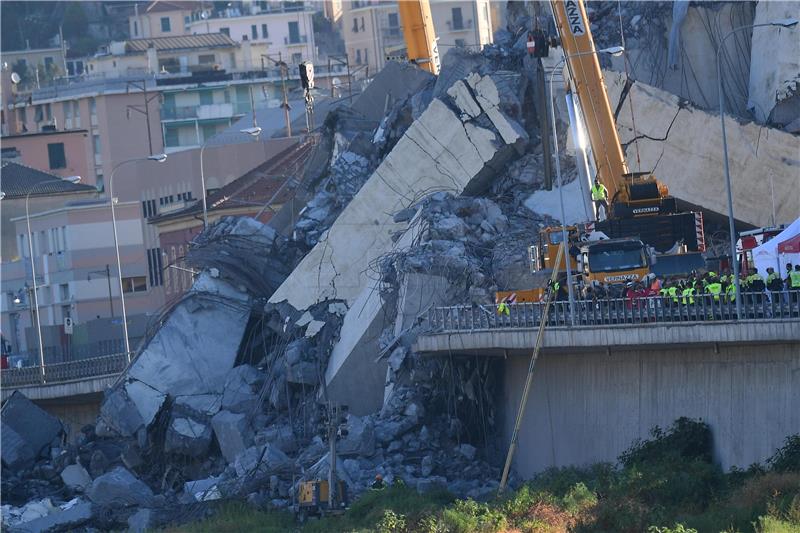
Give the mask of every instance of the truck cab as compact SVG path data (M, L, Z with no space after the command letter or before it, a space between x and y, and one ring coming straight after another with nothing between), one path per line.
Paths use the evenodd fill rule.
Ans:
M580 268L586 285L596 282L607 285L611 285L643 280L650 272L650 268L654 261L654 257L649 247L644 244L641 240L632 238L615 239L587 242L581 247Z

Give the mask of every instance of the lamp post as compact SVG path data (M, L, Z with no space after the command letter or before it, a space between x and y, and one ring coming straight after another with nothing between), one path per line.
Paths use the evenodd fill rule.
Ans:
M202 144L200 151L200 169L201 185L202 189L201 193L202 197L203 217L203 230L208 226L207 211L207 197L204 173L204 160L203 155L208 144L219 136L226 132L221 132L223 133L211 137ZM239 130L240 133L249 135L254 138L259 136L262 130L259 126Z
M557 133L556 129L555 104L553 90L553 81L555 72L570 58L603 53L611 55L618 56L624 52L624 48L621 45L612 47L569 55L565 55L554 68L551 72L549 82L551 120L553 133L553 142L556 166L557 184L559 191L559 196L562 224L562 241L564 245L565 254L564 258L566 266L569 306L572 325L574 325L575 315L575 303L572 272L569 253L567 225L564 202Z
M38 300L38 294L36 276L34 251L32 240L32 233L30 220L29 203L30 196L35 190L43 185L54 183L60 183L65 181L69 183L77 183L81 181L81 176L74 176L63 179L61 178L42 181L35 184L31 187L26 195L25 204L28 243L29 245L29 253L31 264L34 306L35 312L35 326L37 331L38 345L40 364L40 376L43 383L45 382L45 364L42 334Z
M724 48L725 41L732 35L743 30L769 26L790 27L798 24L798 19L786 19L751 25L747 25L736 28L727 33L721 40L717 50L716 60L718 83L719 109L723 147L724 170L725 174L727 195L730 241L730 252L733 265L733 273L735 286L737 319L743 317L742 300L740 285L740 272L738 259L736 253L736 239L731 181L729 167L728 151L725 124L724 97L721 73L721 52Z
M117 164L112 170L109 180L109 189L111 208L114 244L118 271L118 277L120 293L123 330L125 349L128 362L131 360L131 354L127 324L127 319L124 295L121 266L121 262L117 231L115 209L115 200L113 190L113 184L115 172L121 167L127 164L142 161L153 161L161 163L167 160L167 154L157 154L146 157L129 159Z

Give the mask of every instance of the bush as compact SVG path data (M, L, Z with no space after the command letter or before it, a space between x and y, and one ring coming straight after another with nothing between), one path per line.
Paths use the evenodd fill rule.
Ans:
M796 434L786 438L786 442L784 446L778 450L767 462L768 465L771 470L779 472L791 471L800 472L800 434Z
M677 458L688 459L694 459L708 463L712 463L713 441L711 431L708 425L701 421L697 421L681 416L666 432L657 426L650 431L652 439L643 441L637 441L619 457L619 461L623 466L628 467L642 463L655 463L671 461Z

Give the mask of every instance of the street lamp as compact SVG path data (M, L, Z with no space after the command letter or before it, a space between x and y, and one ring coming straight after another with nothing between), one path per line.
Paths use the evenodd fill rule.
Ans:
M167 161L167 155L162 153L140 158L135 158L126 160L119 163L113 168L109 180L109 189L112 219L113 233L116 259L118 270L118 277L120 293L123 330L126 356L129 363L131 359L131 354L127 324L127 319L122 278L121 263L116 223L115 208L115 200L113 190L113 184L115 172L121 167L127 164L142 161L154 161L160 163Z
M35 190L43 185L55 183L61 183L65 181L69 183L77 183L81 181L81 176L72 176L72 177L52 179L39 182L35 184L31 187L26 195L25 204L27 231L33 283L33 291L35 315L40 363L40 376L43 383L45 380L45 365L42 334L38 300L38 293L35 266L35 260L32 239L32 233L30 220L29 203L30 196Z
M207 198L204 174L204 160L203 156L207 145L219 136L224 134L226 132L223 132L218 135L213 136L204 142L200 150L200 169L201 185L202 189L201 193L202 197L203 217L203 226L204 230L208 226L207 211ZM261 127L256 126L239 130L239 133L245 134L255 138L259 136L262 131Z
M569 253L567 225L564 202L557 133L556 126L554 93L553 92L553 81L555 73L567 59L588 55L598 54L602 53L617 56L621 55L624 51L624 47L620 46L611 47L568 55L563 57L550 73L549 85L551 118L553 134L553 142L555 157L557 181L557 185L559 190L559 195L562 224L562 241L566 254L564 258L566 266L569 306L572 324L574 325L575 315L575 303L572 272Z
M737 318L741 318L743 314L741 301L742 297L740 287L740 272L738 260L736 253L736 239L731 181L729 167L728 151L725 124L724 97L721 70L720 54L728 37L743 30L769 26L792 27L798 24L798 19L788 18L759 24L742 26L734 29L727 33L721 40L717 50L716 60L718 83L719 109L723 147L724 170L725 174L727 194L730 241L730 252L733 265L733 271L736 299L735 297Z

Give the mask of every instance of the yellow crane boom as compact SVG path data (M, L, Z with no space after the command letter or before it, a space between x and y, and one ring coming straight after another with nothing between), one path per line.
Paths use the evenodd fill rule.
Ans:
M628 167L616 129L615 119L608 99L607 92L583 2L579 0L550 0L572 82L572 88L578 98L585 117L585 125L592 148L598 179L609 191L609 197L614 198L615 194L624 188L623 176L629 173Z
M398 7L409 61L417 64L423 69L438 76L440 64L438 49L429 0L402 0L398 2Z

